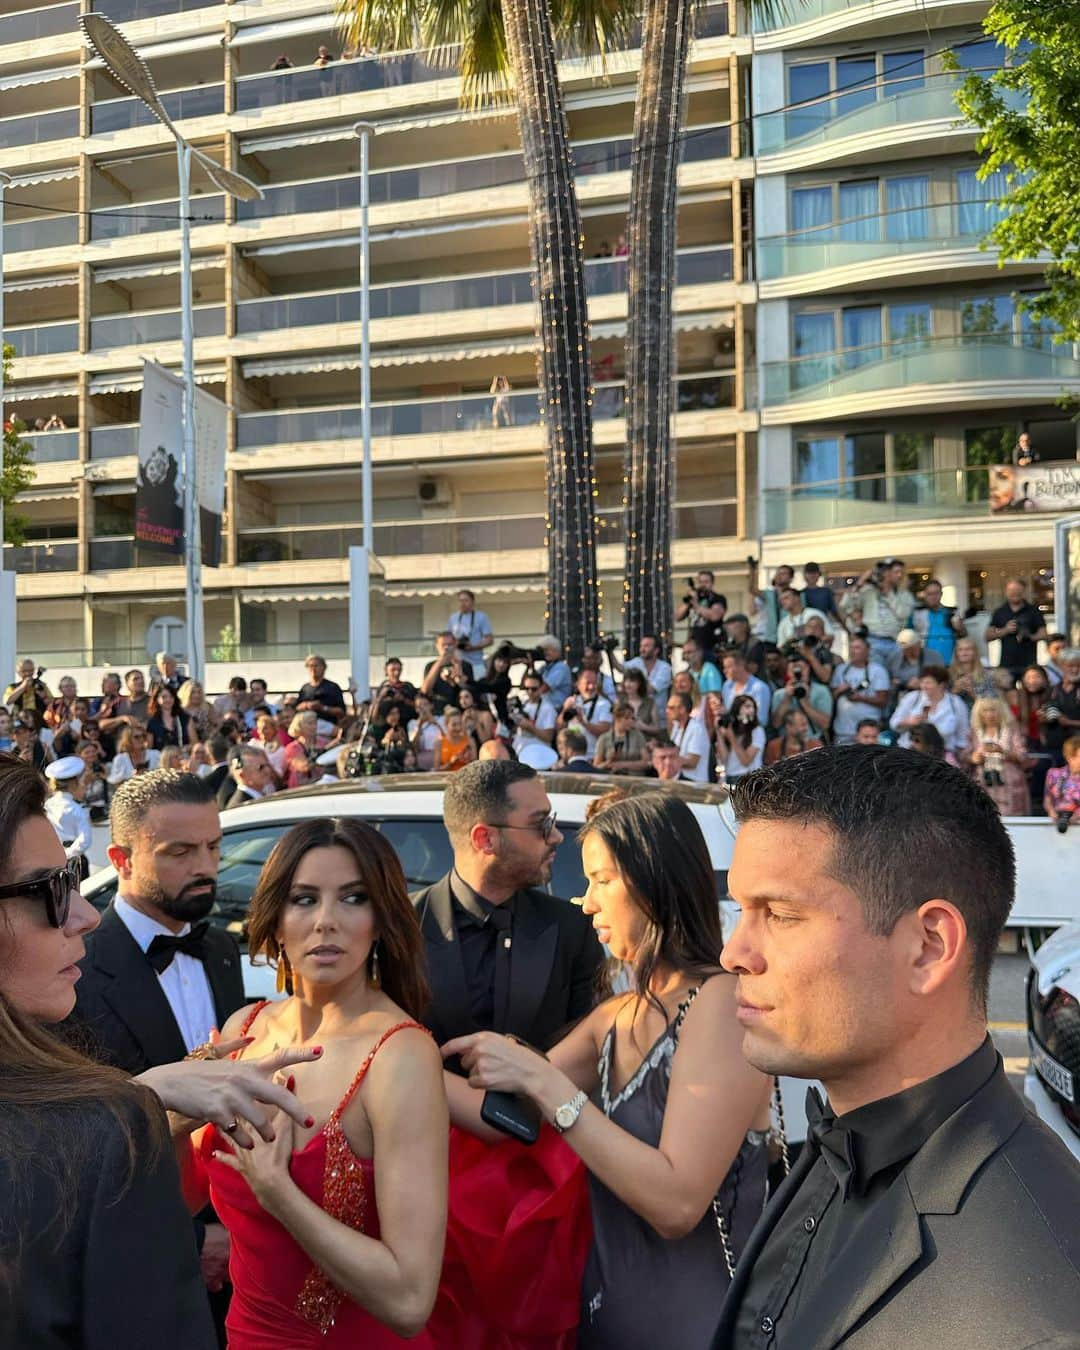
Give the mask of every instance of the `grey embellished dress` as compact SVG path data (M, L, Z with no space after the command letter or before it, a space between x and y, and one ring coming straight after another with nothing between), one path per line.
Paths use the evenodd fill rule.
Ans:
M722 1217L729 1251L736 1261L765 1203L767 1172L766 1134L749 1132L714 1202L695 1229L679 1240L666 1240L590 1174L589 1180L594 1234L583 1281L583 1303L578 1350L706 1350L711 1344L730 1279L720 1221ZM653 1147L659 1145L674 1053L685 1014L698 991L695 987L680 1006L669 1028L659 1037L628 1084L613 1098L608 1094L615 1027L606 1034L599 1061L600 1085L593 1102L623 1129Z

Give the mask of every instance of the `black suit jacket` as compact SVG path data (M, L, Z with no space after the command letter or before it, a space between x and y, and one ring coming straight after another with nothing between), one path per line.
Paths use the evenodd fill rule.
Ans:
M154 970L111 904L97 929L85 937L86 955L80 964L82 975L76 986L75 1019L86 1028L91 1038L90 1053L133 1074L182 1059L187 1051L174 1016ZM204 963L220 1027L245 1002L240 954L234 938L212 925L207 933L208 956Z
M578 907L538 890L524 890L515 899L511 976L506 1025L494 1029L516 1035L545 1050L573 1023L589 1012L594 1003L594 975L605 957L589 921ZM424 1021L439 1043L477 1030L470 1013L470 1001L459 944L454 929L449 874L434 885L413 895L425 942L433 998Z
M237 785L234 792L229 796L224 805L223 809L233 809L262 799L259 794L253 794L238 785Z
M919 1346L971 1350L1076 1350L1080 1339L1080 1169L1060 1140L1032 1114L1009 1084L1000 1063L987 1083L933 1133L862 1222L840 1238L825 1280L802 1295L797 1324L787 1330L788 1343L802 1350L889 1350ZM754 1230L739 1260L712 1350L739 1350L732 1331L753 1263L815 1159L805 1148Z

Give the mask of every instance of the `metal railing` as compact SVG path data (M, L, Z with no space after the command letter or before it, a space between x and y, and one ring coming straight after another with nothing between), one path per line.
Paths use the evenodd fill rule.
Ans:
M77 321L62 321L9 329L4 333L5 341L11 345L17 358L23 358L76 351L78 347L79 326Z
M14 546L5 544L3 548L4 569L20 574L38 574L76 571L78 563L78 544L76 540L33 543Z
M78 243L78 216L74 214L53 215L43 214L34 218L4 224L4 247L6 253L16 253Z
M73 140L77 138L79 127L79 111L77 107L14 117L0 118L0 149L60 140Z
M109 349L139 344L180 339L181 333L181 310L170 310L116 315L90 319L90 345L92 350ZM220 305L194 307L193 315L194 337L199 338L224 335L225 330L225 307Z
M69 461L78 459L79 445L79 433L77 429L20 433L20 439L30 447L32 463L37 464Z
M95 209L90 218L90 237L92 241L108 240L170 230L180 230L179 203L175 198L163 201L147 202ZM224 197L219 195L196 196L191 199L192 229L211 223L224 222Z
M99 427L92 427L90 431L90 459L96 460L137 454L137 448L139 425L135 424L110 425Z

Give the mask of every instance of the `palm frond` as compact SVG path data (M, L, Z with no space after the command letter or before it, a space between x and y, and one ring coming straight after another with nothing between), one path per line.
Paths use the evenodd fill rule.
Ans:
M641 0L551 0L550 6L553 30L561 48L582 56L599 54L602 58L611 48L629 47L629 37L641 15ZM695 0L670 0L674 4L692 4Z
M344 43L349 46L369 48L375 52L407 50L418 46L422 14L426 6L423 0L336 0L335 7L338 30Z

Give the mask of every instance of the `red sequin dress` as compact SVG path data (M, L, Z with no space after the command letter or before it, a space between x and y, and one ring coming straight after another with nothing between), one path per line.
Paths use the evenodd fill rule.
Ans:
M234 1290L226 1323L230 1350L372 1350L403 1346L430 1348L434 1343L426 1332L408 1341L400 1338L335 1287L280 1223L261 1207L243 1176L212 1158L213 1150L226 1147L216 1129L205 1130L197 1156L209 1179L212 1204L231 1237L230 1278ZM341 1114L359 1088L376 1053L391 1036L406 1027L424 1028L407 1020L387 1029L366 1057L346 1093L321 1130L293 1154L289 1171L296 1185L331 1216L372 1238L380 1237L372 1159L355 1156L340 1125ZM245 1035L264 1004L256 1005L240 1033Z

